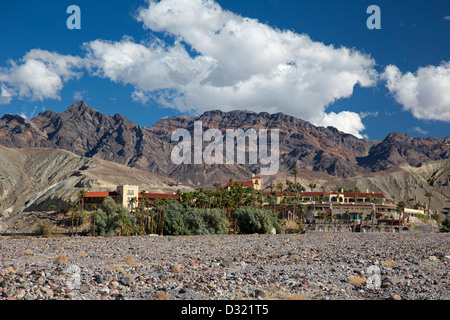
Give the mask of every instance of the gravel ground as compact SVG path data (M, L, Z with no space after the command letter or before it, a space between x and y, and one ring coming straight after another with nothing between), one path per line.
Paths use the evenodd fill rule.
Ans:
M96 238L88 237L0 239L0 300L68 300L159 300L285 300L289 299L306 300L446 300L450 299L450 238L447 233L369 234L307 233L303 234L269 235L237 235L166 237L155 236Z

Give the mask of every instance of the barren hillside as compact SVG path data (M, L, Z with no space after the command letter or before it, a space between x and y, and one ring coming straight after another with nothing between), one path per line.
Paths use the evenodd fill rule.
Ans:
M6 227L8 219L25 211L32 211L49 210L51 205L55 205L57 209L68 207L68 203L77 199L77 195L80 189L92 190L114 189L117 184L129 184L138 185L147 191L160 192L175 192L179 188L183 190L190 190L190 188L178 185L176 181L147 172L103 160L78 156L68 151L44 148L25 148L17 149L0 146L0 231Z

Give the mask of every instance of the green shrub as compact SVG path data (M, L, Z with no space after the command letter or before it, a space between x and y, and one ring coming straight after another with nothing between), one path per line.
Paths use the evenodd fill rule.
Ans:
M183 235L187 234L183 219L183 213L184 209L181 204L177 201L170 201L166 204L160 206L157 210L164 213L161 215L164 219L164 235ZM160 223L159 218L157 221L158 225Z
M275 227L276 233L284 233L281 221L270 211L265 209L261 209L250 207L239 207L233 214L233 218L237 218L237 225L241 233L247 234L251 233L270 234Z
M226 233L229 224L228 220L224 211L220 209L208 209L188 208L183 216L185 225L188 230L188 234L197 235L218 234L222 234Z
M165 205L160 206L158 210L165 211L164 232L165 235L197 235L218 234L222 234L226 233L229 223L223 210L219 209L204 209L185 207L183 207L178 201L172 200Z
M127 227L127 223L131 221L130 215L127 209L120 204L116 204L114 200L108 197L103 201L102 206L95 211L95 214L91 215L91 227L90 234L93 235L93 220L95 216L95 236L112 236L120 233L122 229Z

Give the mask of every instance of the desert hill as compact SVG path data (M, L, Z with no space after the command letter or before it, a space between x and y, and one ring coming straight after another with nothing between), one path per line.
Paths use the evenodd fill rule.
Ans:
M330 180L324 184L327 190L335 190L342 186L349 188L357 186L363 193L370 189L370 192L380 192L384 193L386 198L392 200L394 196L397 201L402 200L406 202L409 208L413 208L419 203L424 204L428 204L428 198L423 194L430 191L433 195L431 201L431 208L432 212L448 213L450 209L450 160L443 160L424 163L414 166L406 164L402 164L385 171L371 173L344 179L334 179Z
M175 192L179 189L184 190L191 190L191 188L178 184L176 181L144 171L104 160L78 156L69 151L46 148L7 148L0 145L0 231L8 225L8 221L23 212L36 211L48 211L53 204L56 209L67 208L70 201L77 200L79 190L84 189L88 191L114 190L116 185L123 184L130 184L137 185L149 192Z

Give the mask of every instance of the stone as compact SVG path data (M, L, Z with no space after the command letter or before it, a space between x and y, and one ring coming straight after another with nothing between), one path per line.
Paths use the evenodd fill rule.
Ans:
M132 277L128 275L123 277L119 280L119 283L125 286L130 286L133 281L133 277Z
M393 283L390 278L386 277L381 281L381 285L380 287L384 289L389 287L393 285Z
M26 291L23 289L19 289L15 295L16 299L19 300L23 299L26 294Z
M65 274L69 274L71 275L67 278L66 283L67 288L71 289L71 290L75 289L79 289L81 285L81 280L80 269L78 266L74 265L69 265L65 270Z
M109 295L110 291L110 289L106 287L101 287L103 288L99 288L98 291L101 295Z
M42 293L50 298L50 299L53 298L54 294L53 290L47 287L42 287L41 289Z
M255 289L254 294L255 298L265 298L266 296L266 292L264 290L260 289Z
M85 293L89 292L91 289L90 285L86 283L82 283L80 286L80 292Z
M402 300L401 296L397 294L393 294L395 295L391 296L390 300L398 300L396 301Z
M102 276L98 274L97 273L94 277L94 279L97 283L101 284L105 284L105 283Z
M227 268L231 268L235 266L235 264L233 260L229 259L223 259L222 264L221 262L221 266Z
M37 299L37 295L35 293L29 292L28 293L27 292L23 298L25 300L35 300Z
M74 298L74 293L72 292L68 292L65 294L65 298L67 299L71 299L70 300Z
M172 272L175 273L180 273L182 269L183 268L181 264L176 264L172 266Z
M381 278L380 274L381 272L380 267L379 267L375 265L372 265L367 268L367 276L366 287L369 289L380 289L381 285Z
M72 264L70 265L69 265L65 268L63 272L67 274L79 274L81 271L80 267L76 265Z

